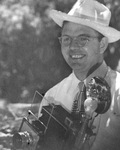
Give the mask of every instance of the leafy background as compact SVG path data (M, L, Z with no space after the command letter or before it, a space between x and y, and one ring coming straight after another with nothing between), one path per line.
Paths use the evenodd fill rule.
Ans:
M68 12L69 10L76 1L77 0L0 0L0 150L5 150L10 148L11 138L10 138L17 126L18 129L19 118L28 106L27 105L32 99L35 91L38 90L42 95L51 87L60 81L67 76L68 76L71 71L69 67L65 62L61 54L60 45L58 41L58 37L60 34L60 29L49 17L49 9L53 8L61 11ZM117 43L110 44L104 55L106 63L112 68L120 72L120 41L116 42ZM110 24L113 28L114 27L120 31L120 0L98 0L108 6L112 12L112 16ZM22 105L19 104L26 103Z

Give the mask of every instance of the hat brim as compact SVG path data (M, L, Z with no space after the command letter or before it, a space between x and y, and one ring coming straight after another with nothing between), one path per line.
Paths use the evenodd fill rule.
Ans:
M75 17L71 16L65 13L55 10L51 10L49 14L49 15L54 21L56 23L61 27L62 27L63 21L67 21L76 23L84 25L90 27L104 35L104 36L108 38L108 42L111 43L119 40L120 38L120 31L117 30L111 27L107 26L104 25L94 21L89 21L91 20Z

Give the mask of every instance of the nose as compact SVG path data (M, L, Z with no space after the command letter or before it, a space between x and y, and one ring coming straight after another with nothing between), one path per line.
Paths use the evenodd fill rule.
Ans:
M77 40L76 39L72 39L70 45L70 49L73 50L81 48L80 47L80 46Z

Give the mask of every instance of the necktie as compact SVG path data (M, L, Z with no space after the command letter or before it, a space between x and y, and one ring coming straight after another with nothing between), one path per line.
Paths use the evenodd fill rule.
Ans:
M73 103L72 111L72 115L79 115L80 111L81 113L84 112L84 102L86 98L86 88L84 82L81 82L77 85L79 86L79 90L76 95Z

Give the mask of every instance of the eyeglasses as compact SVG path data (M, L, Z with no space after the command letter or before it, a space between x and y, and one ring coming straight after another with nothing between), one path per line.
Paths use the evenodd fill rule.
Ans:
M78 45L83 47L86 46L89 41L91 41L91 39L100 38L98 37L91 36L87 35L89 36L84 35L80 35L75 37L73 37L66 35L64 35L58 38L60 43L61 43L61 45L65 46L69 46L72 42L73 40L77 40L76 41Z

